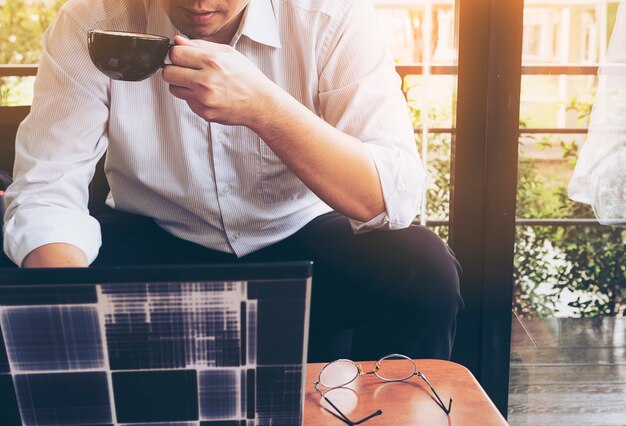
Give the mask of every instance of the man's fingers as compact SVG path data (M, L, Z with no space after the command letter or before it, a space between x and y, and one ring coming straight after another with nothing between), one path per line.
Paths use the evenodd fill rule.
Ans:
M193 91L185 87L173 86L170 85L169 89L172 94L176 97L186 101L191 110L197 115L207 120L211 120L211 114L210 116L211 109L197 100Z
M170 47L169 56L171 62L176 65L188 68L197 69L201 69L207 61L207 53L197 47L182 45L177 45Z
M210 48L219 44L199 39L190 39L179 35L175 35L174 41L176 45L196 47L201 47L199 48L205 47Z
M166 65L163 70L162 75L163 80L171 85L183 87L191 88L198 77L196 70L174 65Z
M181 66L194 69L200 69L211 65L215 54L223 49L223 46L202 40L192 40L176 35L175 40L176 45L171 48L169 52L169 57L172 63Z
M184 100L188 102L193 101L195 102L195 99L194 92L190 89L186 87L177 86L173 85L170 85L169 88L170 93L176 97L180 99Z
M197 115L205 119L205 120L209 120L211 119L210 114L210 108L208 108L204 105L200 103L193 100L188 100L187 103L191 110Z

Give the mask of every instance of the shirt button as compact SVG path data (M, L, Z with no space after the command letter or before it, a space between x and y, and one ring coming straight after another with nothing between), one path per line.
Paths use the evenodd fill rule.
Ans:
M241 237L241 233L237 232L232 235L232 239L235 240L239 239Z
M227 140L227 135L223 132L218 135L218 142L223 143Z
M228 194L232 193L233 187L230 185L228 185L223 188L222 193L224 195L230 195Z

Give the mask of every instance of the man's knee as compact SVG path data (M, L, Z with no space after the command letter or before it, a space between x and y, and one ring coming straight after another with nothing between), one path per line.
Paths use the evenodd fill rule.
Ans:
M384 233L384 242L379 249L383 256L381 267L387 271L380 276L387 275L391 280L380 285L393 285L397 286L392 296L399 298L398 302L409 306L415 309L425 310L436 315L454 316L463 306L460 294L459 282L461 271L461 267L451 251L438 235L425 227L417 226L412 226L406 229Z

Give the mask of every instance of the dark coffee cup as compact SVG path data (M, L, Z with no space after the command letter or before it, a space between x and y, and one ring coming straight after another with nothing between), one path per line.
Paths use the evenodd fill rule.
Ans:
M170 40L166 37L157 35L129 32L98 30L89 30L88 35L88 47L90 56L96 67L111 79L129 81L140 81L146 79L162 67L170 47Z

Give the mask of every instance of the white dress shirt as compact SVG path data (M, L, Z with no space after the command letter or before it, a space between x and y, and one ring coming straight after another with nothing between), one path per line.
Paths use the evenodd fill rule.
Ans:
M105 169L111 190L106 203L116 209L150 217L171 234L215 250L244 255L284 239L330 208L310 191L253 131L241 126L228 126L206 121L193 113L185 102L171 95L159 72L143 82L114 81L101 74L90 61L87 49L88 29L112 29L165 35L173 39L177 31L156 0L69 0L43 38L43 49L31 112L17 132L15 182L6 192L5 252L19 265L30 251L45 244L59 242L72 244L82 249L91 263L96 258L101 242L99 224L87 211L88 185L97 162L106 151ZM274 82L330 124L363 142L374 160L380 179L387 211L366 223L352 222L355 232L377 229L397 229L409 226L419 211L421 189L425 176L415 145L413 131L395 67L384 42L372 3L365 0L251 0L239 29L231 43Z

